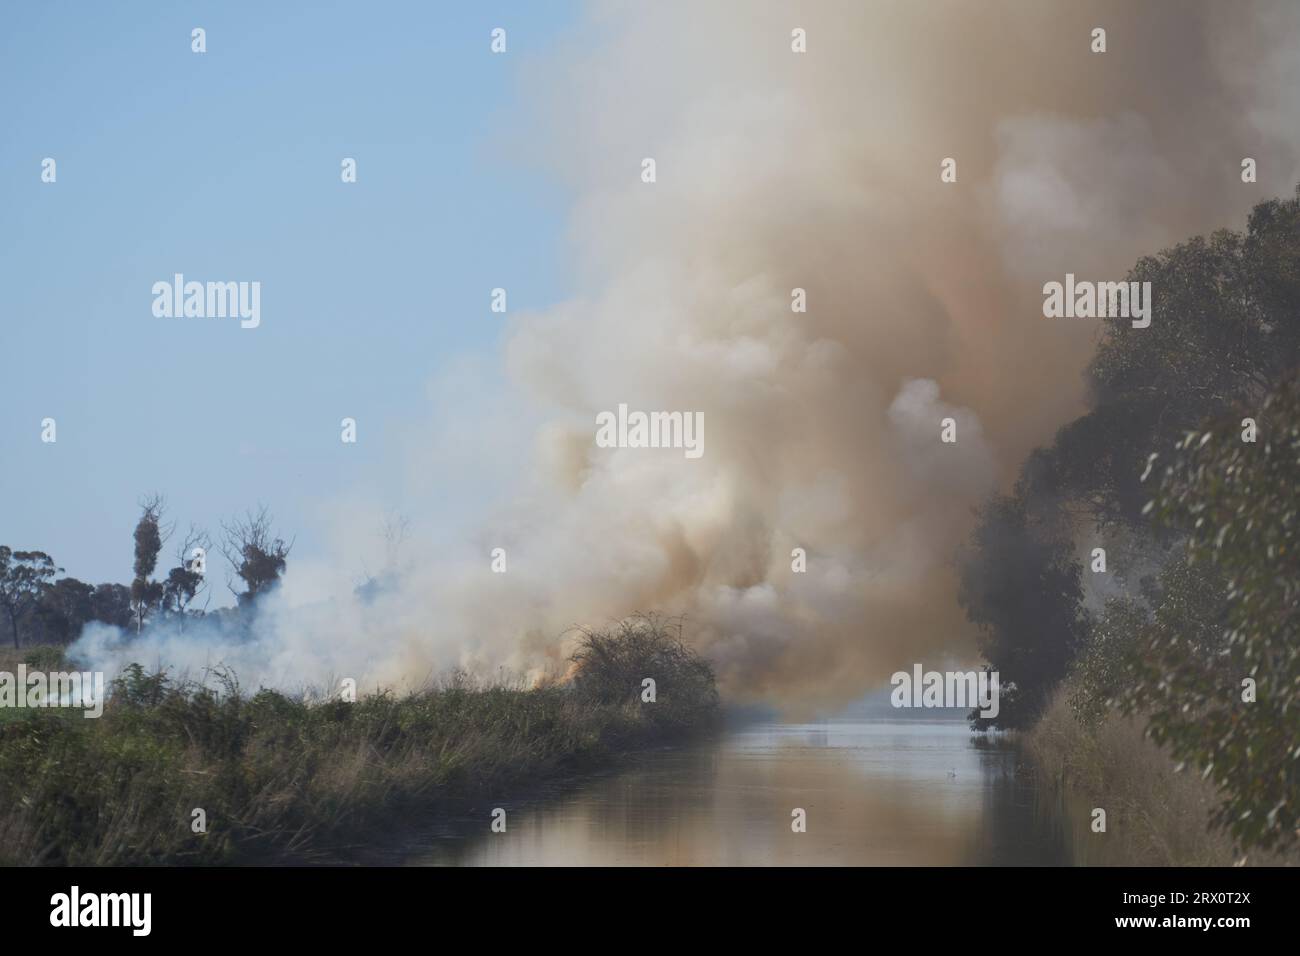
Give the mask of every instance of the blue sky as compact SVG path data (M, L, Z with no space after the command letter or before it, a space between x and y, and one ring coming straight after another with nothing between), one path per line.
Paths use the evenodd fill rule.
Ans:
M522 155L508 155L500 133L522 118L520 69L577 18L573 3L28 3L0 9L0 249L6 306L0 322L0 543L49 551L68 573L93 582L130 580L131 532L141 495L162 492L174 521L218 528L218 520L265 502L305 554L317 547L311 504L361 481L379 484L402 452L403 422L430 415L428 381L467 357L477 368L498 369L503 320L489 311L490 289L508 287L510 311L542 307L566 296L563 240L569 196ZM154 318L150 288L178 271L195 280L262 282L261 327L241 330L237 320ZM339 420L356 417L362 439L352 447L339 442ZM508 30L509 53L492 56L489 32L498 25ZM340 182L342 158L358 160L358 184ZM57 160L57 184L40 182L42 158ZM207 53L191 53L191 28L207 31ZM40 422L57 420L57 443L40 442ZM390 504L403 505L394 478ZM449 514L467 502L446 500Z

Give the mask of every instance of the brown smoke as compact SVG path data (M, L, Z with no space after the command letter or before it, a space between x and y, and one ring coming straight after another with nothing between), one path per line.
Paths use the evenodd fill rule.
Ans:
M806 701L840 701L913 661L972 646L956 602L951 553L970 529L972 504L1013 475L1022 455L1082 408L1081 370L1094 344L1095 323L1043 319L1041 284L1071 271L1083 278L1120 279L1136 257L1199 231L1239 223L1252 202L1288 189L1298 175L1295 124L1287 122L1300 20L1286 5L1166 3L659 3L598 7L587 27L527 71L540 122L519 143L578 192L573 238L581 300L516 320L507 350L512 371L558 410L542 456L556 480L528 559L540 562L536 587L565 620L586 620L652 608L685 614L733 693ZM706 454L695 462L676 452L594 448L594 414L623 402L633 409L703 411ZM1259 161L1260 185L1240 182L1242 156ZM957 418L958 444L939 444L939 420ZM791 288L807 289L808 314L790 312ZM957 159L958 183L940 183L942 158ZM657 160L657 183L639 182L641 158ZM791 573L793 547L808 550L807 574ZM807 30L807 54L790 52L792 28ZM1107 29L1107 53L1090 52L1092 28Z

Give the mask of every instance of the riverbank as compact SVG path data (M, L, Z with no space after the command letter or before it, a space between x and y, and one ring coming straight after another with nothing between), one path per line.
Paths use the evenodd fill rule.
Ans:
M541 687L488 686L457 675L413 694L370 694L353 702L337 699L314 702L269 690L243 694L231 677L214 689L132 666L115 682L101 719L88 719L69 709L25 710L0 721L0 863L55 865L211 864L334 860L343 848L383 837L397 821L471 803L493 809L514 789L607 765L628 752L701 734L715 725L718 703L712 673L699 658L655 622L643 622L584 637L569 681ZM655 700L643 700L642 676L656 678Z
M1220 799L1214 786L1192 768L1179 769L1168 753L1145 736L1143 720L1109 712L1090 725L1080 721L1068 704L1072 689L1068 681L1056 693L1043 716L1023 737L1045 789L1056 805L1075 864L1129 866L1233 866L1241 863L1272 866L1300 864L1300 859L1257 852L1247 855L1237 852L1229 834L1210 826L1211 813ZM1106 833L1097 833L1092 830L1093 808L1106 810Z

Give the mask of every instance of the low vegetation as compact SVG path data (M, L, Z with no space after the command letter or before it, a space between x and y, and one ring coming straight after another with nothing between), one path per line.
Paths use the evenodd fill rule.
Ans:
M1068 837L1074 862L1084 865L1159 866L1228 866L1238 861L1231 838L1221 830L1211 830L1209 824L1217 798L1215 787L1194 771L1178 769L1174 760L1145 734L1142 720L1107 711L1099 712L1093 721L1082 717L1071 701L1075 688L1067 681L1049 704L1038 723L1024 736L1049 797L1063 804L1059 819L1074 822ZM1106 833L1094 833L1091 828L1095 806L1106 810Z
M1079 865L1166 866L1300 865L1300 850L1242 850L1228 830L1212 824L1224 798L1213 781L1193 767L1180 764L1146 732L1142 718L1105 710L1090 720L1080 712L1078 688L1073 677L1062 685L1035 726L1023 736L1041 780L1046 784L1043 799L1058 802L1061 812L1055 817L1070 822L1068 837L1074 862ZM1106 832L1092 832L1092 809L1106 809Z
M0 726L0 863L89 865L225 863L333 858L420 812L429 814L465 804L496 806L527 783L597 767L630 750L681 739L711 727L718 706L712 671L663 621L640 617L607 631L584 634L569 682L532 688L480 684L462 674L409 695L377 694L349 703L337 699L313 702L265 689L246 694L229 673L203 685L130 666L114 683L102 718L86 719L76 710L37 709L12 712ZM655 701L644 701L643 679L655 680ZM196 810L202 810L207 832L195 833Z

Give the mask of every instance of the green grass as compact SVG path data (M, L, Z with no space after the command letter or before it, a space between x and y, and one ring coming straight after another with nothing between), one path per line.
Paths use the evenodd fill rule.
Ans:
M17 676L19 665L25 665L30 670L53 671L66 670L63 648L55 645L31 645L17 650L10 645L1 645L0 650L0 672L5 672ZM27 712L16 708L0 707L0 725L10 721L21 720ZM0 862L4 859L4 851L0 847Z
M429 814L477 799L497 804L526 783L592 769L632 750L683 738L711 727L718 706L712 673L655 619L641 619L609 632L587 635L582 645L607 657L626 644L636 650L620 654L617 673L578 658L570 684L531 688L481 685L460 674L417 693L314 703L266 690L244 695L231 680L217 690L131 667L115 682L103 716L94 721L73 710L28 710L0 724L0 863L89 865L234 863L332 858L341 847L374 841L414 814ZM658 701L641 703L643 676L656 678ZM207 833L191 832L194 809L206 812Z

